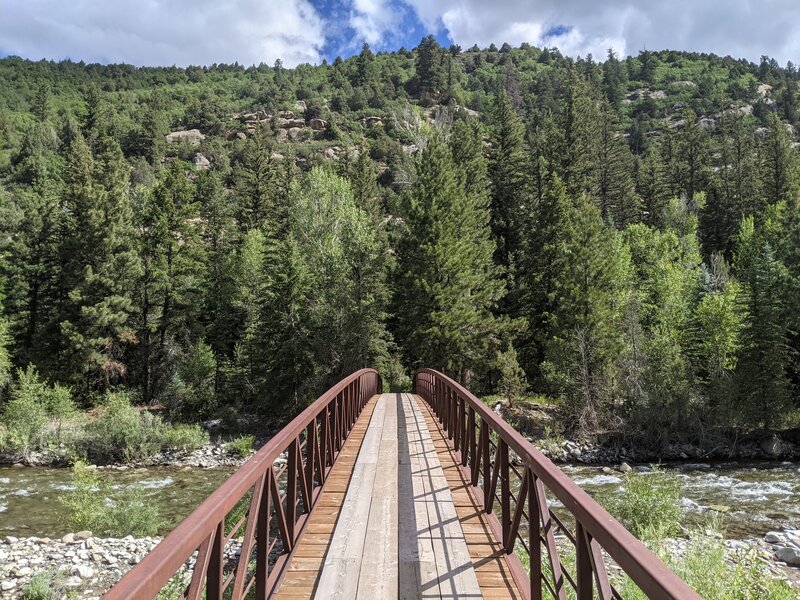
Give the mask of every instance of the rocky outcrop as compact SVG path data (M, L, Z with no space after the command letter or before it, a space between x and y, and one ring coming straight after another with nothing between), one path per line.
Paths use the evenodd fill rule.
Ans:
M204 170L210 168L211 164L210 160L204 155L200 153L197 153L194 158L194 162L196 169L200 170Z
M193 146L197 146L205 139L205 135L197 129L191 129L189 130L177 131L167 134L165 138L167 143L169 144L181 142L185 142Z
M326 130L328 125L326 121L322 119L315 118L310 120L309 124L312 130L318 131L322 131Z

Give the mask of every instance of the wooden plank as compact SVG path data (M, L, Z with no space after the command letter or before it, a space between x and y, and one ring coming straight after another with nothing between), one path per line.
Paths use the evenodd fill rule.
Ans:
M357 598L368 600L383 598L390 600L397 598L398 592L398 430L398 406L399 398L394 394L384 394L380 400L384 405L384 421L382 429L382 436L375 466L376 471L371 496L371 502L358 584Z
M427 405L420 397L414 396L433 440L455 507L465 543L470 556L483 597L493 599L522 598L511 576L500 542L494 538L485 514L475 500L471 492L467 474L458 466L455 454L445 440L445 436Z
M406 400L411 411L416 429L416 436L412 435L413 447L416 451L418 468L415 478L420 482L424 500L416 505L422 504L428 515L428 533L433 549L438 574L437 579L441 598L481 598L481 593L461 526L443 470L429 430L419 406L411 396L407 396Z
M385 397L381 396L377 403L363 440L337 523L317 586L316 598L349 599L357 597L358 586L376 470L377 459L381 443L386 406Z

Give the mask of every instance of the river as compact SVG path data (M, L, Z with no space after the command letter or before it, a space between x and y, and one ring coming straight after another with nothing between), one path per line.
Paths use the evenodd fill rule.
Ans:
M800 528L800 462L775 462L727 463L663 465L678 475L684 486L682 503L686 511L685 523L699 522L712 506L729 508L722 514L728 537L762 536L766 532L783 526ZM10 535L17 536L59 537L70 531L57 496L70 488L72 475L68 469L0 467L0 537ZM232 468L195 469L159 467L121 470L105 469L100 473L114 486L133 487L159 507L167 531L185 517L228 477ZM601 501L621 492L622 481L620 476L604 473L601 466L563 465L563 469L577 483Z

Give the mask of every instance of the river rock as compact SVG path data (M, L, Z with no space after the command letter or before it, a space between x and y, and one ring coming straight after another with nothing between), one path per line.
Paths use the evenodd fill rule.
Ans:
M763 452L772 457L777 457L781 455L783 451L783 444L780 438L773 434L773 435L763 440L760 445Z
M772 531L774 532L769 532L765 535L764 540L768 543L775 544L783 542L783 536L780 532L776 532Z
M19 539L17 537L13 536L7 536L6 538L6 542L10 545L18 543Z
M96 574L93 568L87 565L81 564L74 570L81 579L91 579Z
M92 532L87 530L83 530L74 534L74 539L77 540L87 540L92 537Z
M622 462L619 467L619 471L623 473L628 473L632 471L632 467L626 462Z
M787 546L776 549L776 554L778 559L791 565L796 566L800 566L800 549L793 546Z
M4 579L0 584L0 590L5 591L9 591L14 589L17 585L17 579Z
M71 533L67 533L61 538L61 542L66 543L70 543L74 542L75 538L75 534Z

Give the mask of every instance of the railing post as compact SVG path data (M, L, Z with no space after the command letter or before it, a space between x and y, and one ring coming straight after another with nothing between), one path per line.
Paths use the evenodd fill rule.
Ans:
M470 405L468 409L467 428L467 452L462 454L462 466L466 466L475 462L476 447L475 430L476 423L475 420L475 409Z
M218 524L214 536L208 568L206 583L206 600L222 600L223 569L224 551L224 539L225 535L224 520Z
M510 493L509 466L509 449L507 443L502 439L498 440L499 445L501 488L501 519L503 538L503 544L505 548L511 548L513 543L510 538L511 532L511 515L510 504L511 500Z
M530 556L529 558L530 570L531 600L542 600L542 566L540 521L539 506L537 498L537 489L535 476L529 468L526 468L526 473L529 478L528 499L528 513L529 517L528 528Z
M484 507L490 506L491 482L490 445L490 433L488 424L482 417L481 424L481 435L482 445L481 452L483 456L482 460L483 466L483 484L484 498L483 503Z
M297 497L297 472L298 466L297 462L298 456L298 445L296 437L290 444L288 452L287 477L286 502L287 502L286 513L288 536L293 547L295 540L296 511Z
M267 585L269 574L269 549L270 541L269 536L270 520L270 490L272 471L270 468L265 477L258 515L256 542L256 600L265 600L267 595Z
M576 523L576 584L577 600L593 600L593 578L589 546L588 545L584 529L581 523Z

